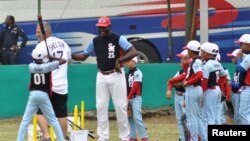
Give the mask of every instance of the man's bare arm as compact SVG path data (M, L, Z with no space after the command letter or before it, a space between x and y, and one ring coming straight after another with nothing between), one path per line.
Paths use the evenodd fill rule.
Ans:
M125 54L125 55L117 59L117 60L119 63L122 62L128 61L132 59L134 57L138 55L137 50L132 46Z
M90 56L83 54L72 54L72 59L78 61L84 61Z

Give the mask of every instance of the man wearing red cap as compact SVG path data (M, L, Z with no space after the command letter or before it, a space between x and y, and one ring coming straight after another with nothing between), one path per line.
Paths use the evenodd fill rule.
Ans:
M138 54L136 50L131 43L129 43L125 37L111 32L110 30L111 22L109 17L104 16L99 18L98 22L96 25L99 29L99 33L100 35L91 40L89 44L82 54L72 54L72 57L74 60L83 61L90 56L96 56L97 60L97 65L98 71L96 81L96 100L97 118L98 128L97 126L98 141L109 141L109 129L108 114L109 100L111 96L113 101L113 102L116 113L117 121L118 122L119 138L123 141L129 141L130 135L130 130L128 121L127 110L127 97L126 82L124 70L123 66L125 62L130 60Z

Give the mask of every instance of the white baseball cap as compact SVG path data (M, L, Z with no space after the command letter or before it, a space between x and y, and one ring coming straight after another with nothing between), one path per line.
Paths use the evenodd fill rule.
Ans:
M133 59L132 57L132 62L133 60L136 64L138 61L138 59L136 55Z
M236 43L246 43L250 44L250 34L243 34L239 39L234 42Z
M213 55L217 55L219 52L219 48L217 44L208 42L206 42L201 45L201 50Z
M176 54L176 56L181 57L183 57L187 55L188 54L188 50L186 49L181 52L182 53Z
M33 49L32 54L32 58L35 59L43 59L45 56L41 50L37 49Z
M236 49L231 53L227 53L227 56L230 57L237 57L237 53L241 50L240 49Z
M189 49L193 51L199 52L200 50L201 45L200 42L199 42L195 40L192 40L188 42L188 44L182 49Z

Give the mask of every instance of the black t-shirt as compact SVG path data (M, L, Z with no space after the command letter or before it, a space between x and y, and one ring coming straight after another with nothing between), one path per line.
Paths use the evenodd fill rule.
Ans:
M98 67L101 71L105 71L114 70L115 63L116 59L120 57L124 54L124 50L120 47L119 43L120 35L118 35L114 33L110 33L107 37L98 36L93 39L94 50L97 58L97 63ZM123 65L122 63L121 65Z

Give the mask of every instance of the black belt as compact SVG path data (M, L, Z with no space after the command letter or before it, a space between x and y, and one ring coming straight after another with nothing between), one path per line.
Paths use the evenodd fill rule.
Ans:
M108 75L111 74L115 72L115 70L106 71L102 71L100 70L98 71L104 75Z

